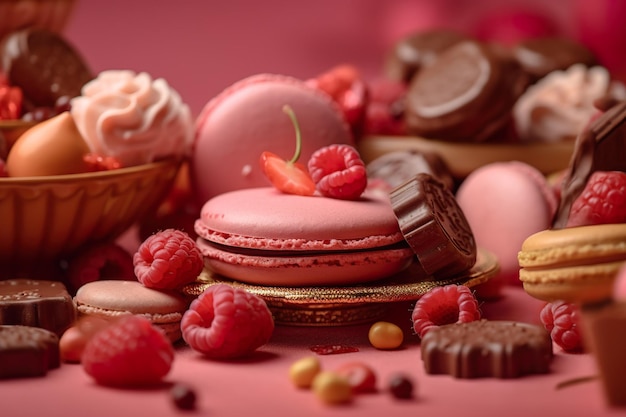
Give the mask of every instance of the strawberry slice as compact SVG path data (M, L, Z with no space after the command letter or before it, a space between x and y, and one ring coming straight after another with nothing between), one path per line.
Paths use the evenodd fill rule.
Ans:
M261 154L260 161L261 168L274 187L283 192L283 193L309 196L313 195L316 189L316 185L311 178L306 167L297 162L301 153L301 134L298 122L294 112L289 105L284 105L283 110L290 118L294 126L296 134L296 149L292 158L288 162L271 152L266 151Z

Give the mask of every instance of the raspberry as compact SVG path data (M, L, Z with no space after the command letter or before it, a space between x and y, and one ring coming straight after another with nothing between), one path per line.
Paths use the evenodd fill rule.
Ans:
M93 281L114 279L119 280L136 280L133 270L133 263L132 256L125 249L118 245L113 243L103 243L90 246L74 255L68 262L67 275L67 286L69 291L74 293L83 285Z
M338 65L312 79L307 80L306 83L310 86L325 92L338 104L342 111L346 120L355 132L358 132L365 115L365 110L368 100L368 88L357 69L351 65Z
M174 359L174 350L170 342L162 332L153 326L148 319L135 315L127 315L97 333L88 341L82 356L81 362L84 370L100 384L112 386L144 386L159 383L170 370Z
M203 258L193 239L185 232L174 229L166 229L150 236L141 244L133 258L135 276L146 287L157 289L174 289L194 281L203 269Z
M354 147L347 145L336 145L325 146L313 153L308 163L308 169L317 188L323 195L334 198L343 199L358 199L365 189L367 185L367 175L365 165L358 152Z
M430 290L419 299L416 304L412 313L412 318L414 331L422 338L431 328L447 324L471 322L480 319L481 315L478 306L478 302L470 289L464 286L451 284L441 287L436 287Z
M117 158L110 156L103 156L96 154L90 153L83 156L83 161L87 164L88 168L91 172L95 172L112 170L121 168L122 166L120 162Z
M583 351L582 340L580 329L580 313L578 308L573 304L562 301L549 303L544 306L540 314L540 319L546 329L550 333L552 340L566 352L577 353Z
M595 171L590 177L583 191L574 201L571 208L567 224L567 227L571 227L588 225L618 223L622 223L626 222L626 173L617 171Z
M221 359L235 358L248 355L264 344L268 342L274 330L274 323L271 313L263 299L242 289L225 284L216 284L208 288L193 302L183 316L181 324L183 338L193 349L202 353L210 358Z

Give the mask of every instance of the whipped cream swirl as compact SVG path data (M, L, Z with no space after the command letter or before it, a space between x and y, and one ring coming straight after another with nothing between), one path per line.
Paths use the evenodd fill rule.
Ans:
M513 109L513 115L518 135L522 140L535 141L555 142L565 140L574 140L597 111L593 104L595 100L610 95L620 100L626 99L626 89L622 84L613 82L609 73L604 67L598 66L590 68L582 64L576 64L564 71L559 70L552 72L527 89L525 93L519 98Z
M128 70L110 70L102 72L93 80L83 86L82 95L71 100L71 114L79 131L85 140L92 153L102 156L111 156L117 158L124 167L143 164L167 157L187 155L190 151L193 138L193 124L189 107L182 102L180 95L162 78L153 80L148 73L138 73Z

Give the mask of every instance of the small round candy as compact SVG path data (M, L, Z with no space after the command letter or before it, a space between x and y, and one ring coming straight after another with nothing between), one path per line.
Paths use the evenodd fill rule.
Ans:
M373 324L370 328L368 335L369 340L372 346L378 349L395 349L402 345L404 336L402 329L398 326L392 323L383 321L380 321Z
M397 373L392 376L389 381L389 388L390 392L395 398L402 399L407 399L412 397L414 388L413 383L409 377L401 373Z
M324 402L328 404L340 404L348 402L352 399L352 388L347 378L344 377L335 372L329 371L322 371L315 376L312 383L312 388L317 397Z
M294 385L299 388L307 388L311 387L312 382L315 377L321 370L321 365L319 359L313 356L300 359L292 364L289 370L289 376Z

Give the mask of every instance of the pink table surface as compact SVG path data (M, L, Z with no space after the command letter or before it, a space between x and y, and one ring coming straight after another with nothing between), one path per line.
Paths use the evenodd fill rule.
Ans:
M553 415L576 416L602 416L625 415L626 411L606 407L599 379L593 379L558 389L561 382L596 375L594 358L587 354L565 354L556 346L551 374L509 380L489 379L463 380L444 375L431 376L425 373L420 357L419 340L410 330L409 305L391 305L388 319L405 327L405 343L401 349L390 351L375 350L367 340L368 325L322 328L277 327L269 344L264 346L251 358L243 361L221 362L206 360L188 348L180 345L172 370L163 387L137 390L107 388L96 385L83 371L80 365L63 364L59 369L50 371L46 377L0 381L0 415L10 417L45 415L50 416L174 416L178 415L241 416L249 415L300 416L336 415L365 417L370 416L538 416ZM312 353L309 348L314 344L341 344L359 347L359 352L319 356L325 370L349 361L362 361L371 365L378 375L378 393L357 395L349 405L331 407L323 404L309 391L295 388L288 379L288 367L296 360ZM502 300L482 304L483 316L489 319L505 319L537 323L542 304L517 288L506 288ZM416 396L410 400L395 400L384 388L390 375L398 371L406 372L416 383ZM170 400L168 386L178 382L193 386L198 396L197 410L191 412L176 410Z

